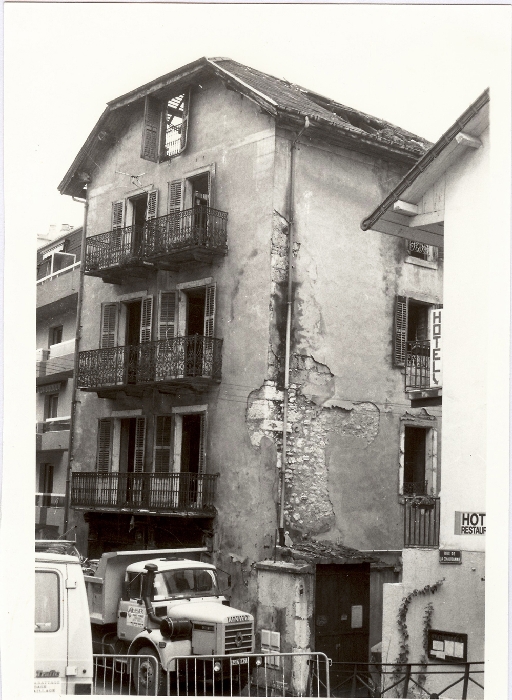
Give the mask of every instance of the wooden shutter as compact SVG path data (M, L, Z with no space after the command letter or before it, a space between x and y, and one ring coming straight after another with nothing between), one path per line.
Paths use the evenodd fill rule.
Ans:
M152 317L153 297L149 296L142 299L141 310L140 337L140 342L143 343L150 342L152 335Z
M158 190L153 190L148 192L147 206L146 211L146 220L150 220L157 217L158 195Z
M176 299L176 292L161 292L160 299L158 326L158 339L162 340L175 337L176 333L176 312L177 308Z
M204 329L204 337L213 337L214 333L214 326L215 304L215 284L206 288L205 310Z
M124 224L125 203L123 199L112 204L112 230L123 228Z
M183 111L182 124L180 146L180 152L186 148L188 137L189 108L190 96L190 91L188 91L184 94L183 103Z
M100 348L110 348L116 346L117 334L118 311L118 307L117 303L108 303L102 305L102 312L100 338Z
M206 414L201 412L200 417L200 441L199 450L198 473L204 473L206 460Z
M145 436L146 432L146 417L137 417L136 420L135 441L134 452L134 472L140 472L144 471Z
M407 297L403 296L397 295L395 301L394 337L394 365L398 367L405 367L406 355L407 325Z
M155 436L154 469L155 472L170 472L172 449L172 420L171 416L156 416Z
M98 420L97 462L96 467L98 472L107 472L111 470L112 450L113 422L112 419L107 418Z
M145 159L157 162L159 153L160 127L162 109L160 103L154 98L147 96L145 103L145 108L141 157Z
M181 210L182 194L182 180L177 180L169 183L168 211L169 214L176 213Z

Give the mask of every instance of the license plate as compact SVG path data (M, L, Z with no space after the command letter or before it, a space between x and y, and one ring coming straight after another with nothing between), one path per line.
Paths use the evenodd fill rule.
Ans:
M244 665L249 663L249 658L247 657L240 657L242 658L237 658L231 659L231 666L235 666Z

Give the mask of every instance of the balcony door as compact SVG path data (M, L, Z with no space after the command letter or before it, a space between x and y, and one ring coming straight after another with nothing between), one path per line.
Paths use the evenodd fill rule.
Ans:
M202 412L176 413L174 417L175 421L174 452L174 471L180 472L179 505L184 508L200 504L202 499L202 483L199 475L203 473L205 464L206 413Z
M192 226L194 237L194 242L199 245L205 245L207 241L208 227L208 208L210 205L210 174L207 172L193 178L189 179L192 191L192 207L193 211L192 218Z
M215 306L215 285L192 287L181 291L179 306L179 329L180 335L185 336L184 357L184 376L191 377L211 376L213 369L213 345Z
M144 461L145 443L146 421L144 417L121 418L119 425L119 472L123 474L120 481L122 496L125 503L130 507L142 506L146 496L146 486L142 472L144 472Z
M125 369L126 383L133 384L138 382L151 381L154 377L154 359L151 354L153 349L150 345L143 347L144 343L149 343L152 338L152 320L153 298L149 296L122 303L121 316L121 338L124 332L125 359Z
M156 217L157 213L157 190L152 190L128 199L128 213L131 219L131 251L133 256L138 257L144 257L143 243L144 239L144 227L146 222Z

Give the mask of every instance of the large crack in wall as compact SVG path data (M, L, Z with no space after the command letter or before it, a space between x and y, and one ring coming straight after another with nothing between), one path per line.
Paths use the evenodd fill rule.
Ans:
M311 356L293 355L291 365L287 441L287 464L285 474L285 522L287 530L293 535L316 535L328 532L336 527L336 518L329 492L329 470L336 469L336 464L329 463L329 446L337 436L349 436L360 440L362 448L372 443L379 431L380 411L373 403L336 402L333 397L335 378L327 366L317 362ZM275 381L267 380L264 385L249 396L247 411L247 425L253 446L258 447L263 436L267 436L275 442L278 453L277 469L281 467L283 416L283 391L278 390Z

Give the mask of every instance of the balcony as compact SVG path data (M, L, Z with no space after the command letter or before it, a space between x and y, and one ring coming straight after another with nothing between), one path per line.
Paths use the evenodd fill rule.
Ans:
M175 473L160 472L150 473L100 472L76 472L72 474L71 506L78 509L91 511L143 513L200 517L211 517L215 515L214 501L216 482L219 474Z
M45 493L35 493L35 528L41 538L45 539L53 539L63 534L65 494Z
M195 262L211 262L214 258L224 256L227 252L227 213L205 206L198 206L193 208L153 219L142 226L130 226L89 237L87 241L85 270L87 274L101 277L107 283L121 283L132 277L146 277L155 270L176 270L186 263Z
M199 391L205 390L213 384L219 383L221 379L222 357L222 340L210 337L194 336L178 337L131 346L122 346L79 352L78 388L87 391L96 391L101 398L109 398L121 391L133 396L141 396L145 387L156 387L165 393L173 393L177 390L187 387Z
M405 496L403 505L404 511L404 547L418 547L437 548L439 544L440 508L440 501L439 497L426 496L416 495L418 496Z
M405 389L407 396L412 401L420 401L426 399L435 399L441 396L442 392L441 387L437 387L431 386L430 367L430 340L420 340L418 341L407 341L406 346L405 385Z
M50 418L45 421L36 424L36 451L60 451L69 449L70 433L70 417L59 417L55 418Z
M74 338L64 342L50 346L49 350L39 349L36 355L36 385L39 386L65 380L73 376L75 351L75 340Z

